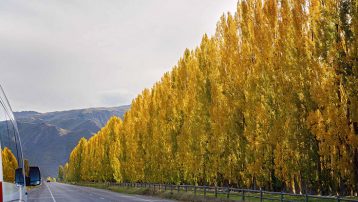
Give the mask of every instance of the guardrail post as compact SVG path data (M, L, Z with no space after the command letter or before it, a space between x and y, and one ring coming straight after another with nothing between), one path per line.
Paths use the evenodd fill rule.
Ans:
M188 188L186 184L185 186L185 192L189 191L188 190Z
M204 186L204 198L206 195L206 186Z
M283 202L284 200L284 196L282 192L282 190L280 196L280 201Z
M194 194L196 197L196 193L197 189L196 191L197 188L195 184L194 186Z
M263 200L263 193L261 187L260 189L260 202L264 201Z
M245 190L243 188L242 193L242 201L245 201Z
M308 202L308 194L306 192L305 197L305 202Z
M165 192L167 189L167 185L165 183L164 188Z
M340 198L338 194L337 197L337 202L340 202Z
M227 198L230 198L230 187L227 187Z
M171 186L171 194L173 194L173 185L171 183L170 188Z
M217 186L215 186L215 198L217 198Z

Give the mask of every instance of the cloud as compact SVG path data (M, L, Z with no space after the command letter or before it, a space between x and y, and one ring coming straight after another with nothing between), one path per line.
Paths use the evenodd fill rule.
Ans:
M13 105L14 110L30 110L47 111L99 106L107 106L127 104L139 93L145 88L149 88L160 79L164 72L169 71L176 63L186 48L193 48L198 45L204 32L214 34L216 23L223 12L235 10L237 0L224 0L220 1L204 0L184 0L180 1L154 0L149 1L131 0L87 1L83 0L63 1L30 1L12 0L0 2L0 81Z
M99 94L100 99L99 104L102 106L117 106L119 102L120 103L126 103L130 104L131 102L131 97L132 99L135 95L132 93L124 89L120 90L120 89L118 90L113 90L101 92Z

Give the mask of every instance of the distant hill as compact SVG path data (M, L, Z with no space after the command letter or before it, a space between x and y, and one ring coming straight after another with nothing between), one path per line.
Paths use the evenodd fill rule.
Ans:
M81 137L89 138L103 127L110 117L115 116L122 117L124 113L128 110L130 106L119 106L121 107L103 108L94 108L44 113L40 113L32 111L16 112L14 114L17 120L24 156L24 158L29 160L31 165L35 165L39 166L44 177L51 176L57 176L57 170L59 165L65 163L68 159L70 153Z

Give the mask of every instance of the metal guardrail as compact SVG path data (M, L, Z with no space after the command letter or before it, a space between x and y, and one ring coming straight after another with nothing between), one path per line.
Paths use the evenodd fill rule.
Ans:
M144 183L107 183L108 185L113 186L127 187L148 188L154 191L170 191L171 193L178 192L191 192L195 195L200 195L206 197L225 198L233 200L242 201L261 201L259 202L268 201L293 202L323 201L326 202L358 202L358 198L354 198L338 196L325 196L302 194L298 194L279 192L274 192L261 190L241 189L240 188L224 187L199 186L191 185L178 185L166 184Z

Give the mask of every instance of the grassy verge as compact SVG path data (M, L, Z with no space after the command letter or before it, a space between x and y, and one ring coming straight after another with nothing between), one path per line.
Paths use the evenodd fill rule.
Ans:
M235 200L230 199L226 199L226 198L218 195L218 198L215 198L214 195L210 196L209 194L205 197L203 193L199 192L198 191L196 195L192 192L178 192L173 190L173 193L169 190L165 191L164 190L158 191L160 190L154 190L150 188L132 187L128 187L112 186L107 184L103 184L97 183L98 184L80 183L76 183L76 185L91 187L95 188L104 189L120 193L139 195L143 195L160 197L161 198L179 200L177 201L194 202L234 202Z
M121 193L141 195L145 195L154 196L162 198L171 199L182 201L191 202L203 202L207 201L212 202L224 202L243 201L241 193L230 193L230 200L225 193L218 193L215 199L215 194L211 192L207 192L205 197L203 191L199 190L195 194L191 189L186 192L182 189L179 193L175 188L173 191L167 190L167 191L150 188L138 187L123 187L112 185L98 183L94 184L86 183L77 183L76 185L105 189L116 192ZM260 193L245 193L244 201L251 202L260 202ZM305 202L306 200L304 196L294 196L284 195L283 201L298 201ZM262 198L269 198L272 200L263 199L264 202L273 201L281 201L281 196L276 194L276 195L264 193ZM309 198L308 201L317 202L335 202L338 200L336 199ZM355 200L358 201L358 197L346 197L345 199Z

